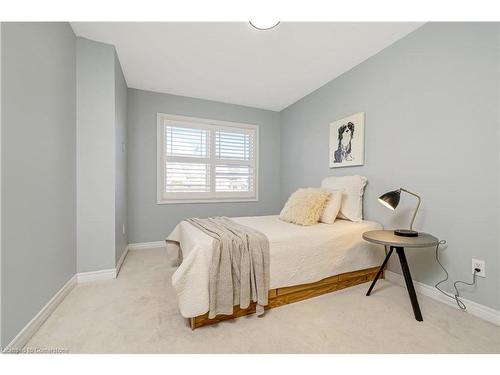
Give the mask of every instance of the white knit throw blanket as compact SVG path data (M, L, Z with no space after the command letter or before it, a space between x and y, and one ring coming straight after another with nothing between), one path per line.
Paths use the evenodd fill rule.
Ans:
M248 307L252 301L257 303L257 314L262 315L267 304L270 279L269 254L269 241L264 234L252 228L237 223L226 217L215 217L206 219L190 218L186 220L213 238L213 252L209 275L209 318L214 318L217 314L231 315L233 311L233 306L238 305L244 309Z

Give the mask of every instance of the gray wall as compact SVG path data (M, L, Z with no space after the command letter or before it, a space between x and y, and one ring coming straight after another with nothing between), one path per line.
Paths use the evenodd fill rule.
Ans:
M2 142L1 140L2 126L2 74L2 24L0 21L0 345L2 345L2 297L1 299L2 291L2 214L1 216L2 208L2 202L1 200L2 196L1 192L2 188L2 181L1 164L2 146L1 148Z
M113 46L88 40L83 38L77 38L77 203L77 235L78 273L115 268L115 105L115 51Z
M460 289L464 297L498 310L499 189L498 85L499 81L499 27L497 23L438 23L426 25L281 112L281 202L299 186L318 186L324 176L358 174L367 175L369 182L364 200L366 217L383 223L386 228L403 227L408 224L414 199L405 195L395 214L379 204L376 199L381 193L402 186L420 193L423 199L422 210L416 220L416 229L430 232L449 242L442 254L442 260L453 279L471 280L471 257L486 260L487 278L478 280L478 287ZM365 166L328 169L328 142L329 122L360 111L366 112ZM431 249L407 251L413 278L432 286L442 274ZM393 260L390 269L400 272L398 264Z
M187 217L196 216L224 215L233 216L246 216L272 214L279 212L280 206L280 137L279 114L275 112L228 104L172 95L149 92L129 88L128 98L128 239L132 243L163 240L179 221ZM249 123L260 125L259 132L259 202L186 204L156 205L156 142L157 116L158 112L220 120Z
M75 37L68 23L2 23L2 86L2 143L1 148L2 198L1 219L2 227L2 294L2 345L8 344L15 336L76 272L76 200L75 149L76 145L75 122Z
M127 101L127 85L117 56L115 52L115 146L115 171L116 175L115 182L115 262L118 262L124 251L128 243L126 233L127 208L126 181L126 149L121 146L126 145ZM125 226L125 234L123 231Z
M0 21L0 345L2 345L2 297L1 299L2 291L2 218L1 211L2 213L1 194L2 186L1 179L2 181L1 165L2 143L1 139L2 127L2 88L1 90L2 84L2 51L2 24Z

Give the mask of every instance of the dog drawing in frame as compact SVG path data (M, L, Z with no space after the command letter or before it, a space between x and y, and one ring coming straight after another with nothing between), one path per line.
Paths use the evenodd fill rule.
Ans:
M338 128L338 146L334 153L334 163L341 163L345 161L352 161L353 159L351 152L352 152L352 138L353 140L355 125L351 122L346 123Z
M330 168L347 167L364 165L364 144L365 122L365 112L359 112L334 121L329 124L329 149L328 156Z

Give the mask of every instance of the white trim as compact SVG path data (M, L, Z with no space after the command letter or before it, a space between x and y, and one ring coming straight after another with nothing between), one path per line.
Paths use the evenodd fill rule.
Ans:
M258 198L233 198L221 199L216 198L212 199L185 199L168 200L166 199L157 201L157 204L161 205L164 204L175 204L198 203L231 203L254 202L259 202Z
M106 280L115 279L116 277L117 271L114 267L113 269L108 269L96 271L78 273L77 276L76 274L78 283L84 283L94 281Z
M255 202L259 201L259 145L260 141L259 130L259 125L200 118L167 114L158 112L157 117L157 190L156 203L160 204L218 203ZM238 128L253 132L255 133L254 144L254 156L252 160L248 161L233 161L223 160L220 164L228 164L247 165L253 168L253 191L249 192L215 192L215 173L214 169L216 165L214 143L210 140L210 158L197 160L189 158L191 162L210 163L210 181L211 185L210 192L198 193L164 193L164 168L165 164L164 143L164 130L163 121L166 120L190 123L198 128L207 129L213 132L215 127L222 128Z
M156 183L157 187L157 198L156 196L157 205L162 199L162 194L161 194L163 183L162 184L163 178L163 166L162 168L164 158L162 152L163 146L162 148L163 143L162 141L163 133L161 125L161 118L160 113L157 113L157 136L156 134L157 142L157 155L156 159L157 167L157 179Z
M23 348L29 340L38 330L57 307L77 284L77 275L73 275L67 282L51 299L26 325L16 336L3 350L4 353L15 350L19 350Z
M120 258L117 263L116 268L116 277L118 277L120 271L124 261L128 253L129 247L130 246L126 245L124 250Z
M132 251L135 250L149 249L154 248L166 247L166 242L164 241L156 241L154 242L146 242L129 244L127 249Z
M77 284L95 281L115 279L119 269L121 266L128 252L129 247L127 246L119 261L117 269L109 269L97 271L78 273L73 276L51 299L35 316L16 336L3 350L4 353L11 351L14 349L17 351L23 348L29 340L38 330L41 326L63 300Z
M500 327L500 311L491 308L469 300L462 299L467 307L466 313L467 312L472 315L494 324ZM454 307L458 308L455 302L451 299L445 296L435 288L426 284L414 280L413 282L417 293L421 294L448 305ZM385 273L385 279L406 288L403 276L394 272L386 270Z
M156 117L159 119L165 119L173 121L202 123L209 126L212 125L231 127L236 127L253 130L258 125L245 123L219 120L210 119L195 117L179 115L169 114L158 112Z

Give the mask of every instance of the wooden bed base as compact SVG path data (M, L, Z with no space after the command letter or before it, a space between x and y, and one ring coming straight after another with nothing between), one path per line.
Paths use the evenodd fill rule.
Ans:
M269 303L265 308L266 310L318 296L338 290L361 284L374 279L379 267L365 269L337 275L323 279L317 282L281 288L273 289L269 291ZM217 323L221 321L228 320L255 313L257 304L253 303L246 309L242 309L238 306L234 306L233 315L219 315L212 319L208 319L208 313L198 316L189 319L191 328L193 330L200 327ZM380 278L383 278L383 273Z

